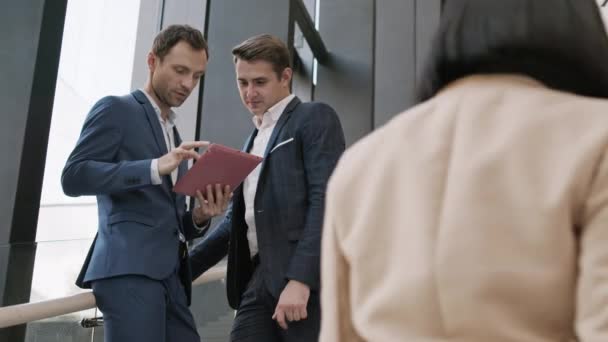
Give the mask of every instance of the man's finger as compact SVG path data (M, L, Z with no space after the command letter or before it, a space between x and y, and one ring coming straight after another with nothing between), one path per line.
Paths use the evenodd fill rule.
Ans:
M198 200L199 204L199 205L203 206L201 205L203 204L205 200L200 190L196 190L196 199Z
M214 204L215 203L215 199L213 191L213 189L212 185L207 185L207 199L210 204Z
M197 159L199 158L199 154L196 151L184 149L180 147L179 147L174 150L173 151L177 153L182 160L185 159Z
M208 141L189 141L187 142L182 142L179 147L184 149L186 150L190 150L194 148L203 147L210 145Z
M277 309L274 316L276 321L282 329L287 330L288 328L287 324L285 320L285 316L283 310L281 309Z
M294 318L293 311L288 309L288 310L285 311L286 317L288 322L289 321L294 321Z
M302 320L307 319L307 310L305 305L304 307L299 310L299 315Z
M224 200L224 196L222 192L221 186L220 184L216 184L215 190L216 196L216 202L218 209L221 209L223 206Z

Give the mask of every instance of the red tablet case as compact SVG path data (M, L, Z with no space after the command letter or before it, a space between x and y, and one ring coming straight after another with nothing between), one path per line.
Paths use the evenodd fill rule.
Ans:
M255 168L258 164L262 162L263 158L228 147L218 144L211 144L207 149L194 164L190 170L178 180L174 187L174 191L180 193L190 196L195 196L196 190L200 190L204 195L206 192L206 186L209 184L215 186L215 184L230 185L232 190L236 189Z

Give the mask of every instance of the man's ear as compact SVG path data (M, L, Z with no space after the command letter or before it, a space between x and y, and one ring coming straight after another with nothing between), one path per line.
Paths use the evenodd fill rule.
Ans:
M154 72L156 67L157 67L157 58L154 54L153 52L149 52L147 56L147 61L148 67L150 72Z
M293 70L290 68L288 67L284 69L281 76L281 80L284 81L289 85L291 81L293 73Z

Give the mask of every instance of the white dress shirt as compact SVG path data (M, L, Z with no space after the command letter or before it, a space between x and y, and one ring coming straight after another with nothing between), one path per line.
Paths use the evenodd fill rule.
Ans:
M145 90L140 90L145 94L156 113L160 123L163 132L163 136L167 147L167 151L171 151L175 146L175 142L174 131L176 115L174 111L170 110L167 120L163 119L161 115L161 111L159 107L152 98ZM162 178L159 172L158 167L158 159L153 159L151 165L151 175L152 183L156 185L162 184ZM176 181L178 174L178 168L177 168L171 172L171 178L174 185Z
M265 152L271 135L281 115L289 103L295 96L290 94L270 108L264 113L261 122L257 116L253 116L253 122L258 131L253 143L250 153L257 156L264 157ZM248 176L244 181L243 186L243 191L245 206L245 220L248 227L247 236L251 257L258 253L258 245L256 225L255 221L254 202L255 197L260 174L261 164L259 164Z
M175 146L175 140L174 131L176 115L173 109L169 111L168 119L164 120L161 115L161 111L159 107L150 95L145 90L139 89L145 94L156 113L160 123L167 149L167 151L173 150ZM158 158L151 161L151 184L158 185L162 184L162 178L159 172L158 165ZM179 166L171 172L171 178L174 185L177 181ZM199 226L192 215L192 220L196 229L200 230L205 228L205 225ZM180 241L186 239L180 234ZM198 200L196 200L196 206L199 206Z

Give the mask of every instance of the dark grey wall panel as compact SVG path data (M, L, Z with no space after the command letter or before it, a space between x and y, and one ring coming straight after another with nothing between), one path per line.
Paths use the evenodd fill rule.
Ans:
M252 131L253 127L250 114L241 103L237 90L235 73L231 52L233 47L248 37L262 33L271 33L288 42L289 14L289 1L283 0L259 0L253 1L231 0L211 0L209 8L209 18L208 41L210 49L210 57L204 85L201 126L201 139L220 143L237 148L241 148L247 135Z
M374 124L375 128L385 123L396 114L411 106L414 100L416 68L416 47L415 26L416 0L394 0L390 1L377 1L376 22L375 71L375 77Z
M347 145L351 144L371 131L373 124L373 94L374 90L373 79L374 37L374 1L366 0L322 0L320 4L319 29L322 38L330 54L328 63L319 66L315 99L330 104L338 113L345 131Z
M417 76L419 76L425 64L431 45L433 36L439 24L441 9L441 0L416 0L416 62Z
M2 194L0 201L0 245L9 243L9 239L17 188L17 183L22 155L23 142L29 109L31 92L34 76L35 63L44 4L42 0L29 0L25 1L13 0L10 5L6 4L0 12L0 39L6 48L0 49L0 58L2 74L5 81L0 83L0 100L3 105L0 109L3 123L0 127L0 134L3 138L4 143L0 144L0 154L4 161L0 170L0 187Z
M0 199L0 245L2 249L0 256L0 306L27 302L29 298L35 251L36 230L51 118L67 0L48 1L42 0L15 0L3 5L0 15L0 39L6 46L0 50L0 69L5 81L0 86L1 115L3 123L0 127L0 133L4 143L0 145L0 154L4 159L0 172L0 186L3 195ZM0 341L22 341L25 335L25 326L0 330Z

